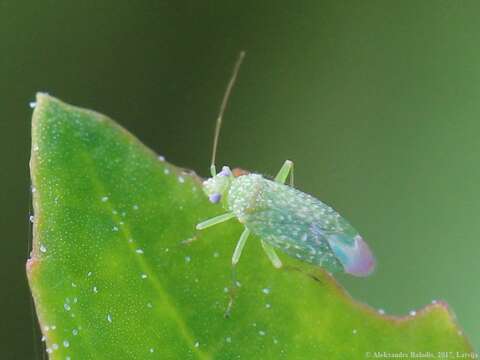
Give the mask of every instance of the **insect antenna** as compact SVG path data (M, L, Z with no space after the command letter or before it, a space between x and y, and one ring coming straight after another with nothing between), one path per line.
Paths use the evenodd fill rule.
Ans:
M220 106L219 114L217 118L215 129L213 146L211 164L210 169L212 177L216 175L216 170L215 163L218 141L222 120L228 101L229 97L234 85L241 65L245 56L245 51L241 51L235 64L232 75L229 81Z

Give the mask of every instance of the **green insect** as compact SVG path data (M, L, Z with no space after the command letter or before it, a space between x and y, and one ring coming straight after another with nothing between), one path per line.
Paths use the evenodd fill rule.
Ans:
M339 214L334 209L312 196L293 188L293 161L286 160L274 180L267 179L259 174L249 174L235 177L229 167L224 166L220 173L216 172L215 157L221 123L227 101L245 54L241 52L222 102L215 132L211 168L211 177L203 183L204 191L212 203L221 203L228 212L197 224L196 229L201 230L234 218L244 225L244 229L237 244L232 257L233 269L237 265L249 235L254 234L259 238L266 254L276 268L282 267L282 263L276 252L276 248L299 260L325 268L329 272L343 271L356 276L368 276L375 268L375 260L368 246L356 230ZM284 184L290 173L291 187Z

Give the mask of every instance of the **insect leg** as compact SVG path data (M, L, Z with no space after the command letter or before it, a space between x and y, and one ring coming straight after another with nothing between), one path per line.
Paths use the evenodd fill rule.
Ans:
M261 242L262 246L268 257L272 263L275 268L280 268L282 267L282 263L280 259L276 253L273 247L269 244L262 240Z
M196 229L198 230L202 230L204 229L226 221L234 217L235 217L234 213L226 213L204 221L196 225Z
M250 233L250 231L246 227L240 237L239 241L238 241L232 257L232 266L236 266L238 262L246 242Z
M234 302L237 286L236 273L236 265L237 265L242 252L246 242L251 231L245 228L240 237L239 241L238 241L232 257L232 286L229 291L230 299L226 310L224 315L226 318L230 317L230 313Z
M294 180L293 170L294 164L291 160L286 160L279 171L275 178L275 181L284 184L290 172L290 185L293 186Z

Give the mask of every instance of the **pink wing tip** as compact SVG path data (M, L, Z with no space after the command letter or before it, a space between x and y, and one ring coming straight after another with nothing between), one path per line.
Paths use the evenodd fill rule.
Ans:
M364 277L370 275L374 271L376 263L373 255L367 244L360 235L357 235L354 240L355 240L355 251L348 264L345 264L345 270L346 272L355 276Z

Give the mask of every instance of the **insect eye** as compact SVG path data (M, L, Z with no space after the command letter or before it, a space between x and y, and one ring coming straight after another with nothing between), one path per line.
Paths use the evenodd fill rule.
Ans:
M221 198L221 194L219 193L214 193L209 196L209 198L210 202L214 203L218 203L219 202Z
M229 176L231 175L231 171L230 171L229 167L225 166L221 169L223 170L219 173L218 172L218 176Z

